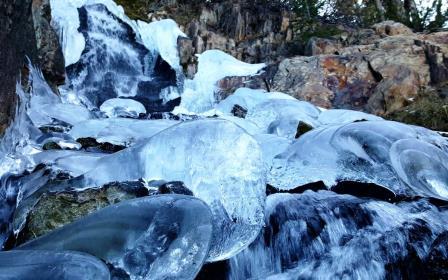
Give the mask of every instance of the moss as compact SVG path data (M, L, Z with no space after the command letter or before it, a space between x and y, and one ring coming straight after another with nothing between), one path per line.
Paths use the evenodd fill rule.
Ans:
M201 11L201 7L206 1L181 1L173 2L173 4L165 3L167 1L153 0L116 0L116 3L120 5L124 8L126 14L132 19L147 21L149 21L148 14L153 13L160 13L165 15L166 17L174 19L177 23L181 25L185 25L190 22L195 18L199 17Z
M387 119L393 120L415 125L421 126L438 131L448 131L448 98L444 96L446 90L448 93L448 85L446 88L442 89L437 92L433 91L421 94L414 103L400 110L394 112L386 116Z
M151 0L116 0L115 2L120 5L124 8L126 14L132 19L139 19L145 21L149 20L148 19L148 13L150 12L150 8L151 4L155 1Z
M148 195L147 190L138 183L112 183L99 189L90 189L79 192L72 192L70 191L58 193L47 193L42 196L27 217L27 222L18 239L18 244L34 239L47 233L53 230L61 227L104 207L123 201Z
M309 21L307 22L299 22L295 23L294 30L296 30L297 35L298 39L306 45L312 37L325 38L330 38L334 36L339 35L345 31L340 29L337 25L325 24L319 22Z

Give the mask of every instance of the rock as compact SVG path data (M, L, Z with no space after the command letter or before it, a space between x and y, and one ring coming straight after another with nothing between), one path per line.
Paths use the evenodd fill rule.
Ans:
M157 189L153 191L150 191L150 195L171 194L179 194L193 196L193 192L190 190L188 188L183 182L177 181L170 182L160 181L153 181L148 183L148 185L150 189L155 189L153 188Z
M236 103L232 109L231 114L237 117L241 118L245 118L247 114L248 110L241 106L237 104Z
M305 48L305 55L310 55L331 54L335 54L337 55L339 51L343 46L341 42L337 40L333 39L326 38L322 38L312 37L308 42Z
M56 143L57 142L52 141L45 143L43 146L43 150L59 150L63 149Z
M41 196L37 203L31 210L28 215L26 223L18 238L17 243L20 244L38 237L72 222L97 210L116 203L127 200L148 195L148 190L144 187L142 182L132 182L110 183L98 189L89 189L80 192L68 191L57 193L46 193Z
M385 115L400 109L412 103L422 90L431 86L438 85L448 78L448 32L441 32L427 35L410 33L405 35L388 36L383 39L362 30L363 35L358 41L359 45L341 47L340 38L331 40L317 39L310 40L310 51L311 57L304 57L298 56L283 60L279 65L278 71L274 76L271 90L282 91L302 100L309 101L319 106L327 108L338 108L362 110L379 115Z
M425 266L427 269L427 277L430 279L447 279L448 277L448 232L444 232L436 238L436 239L429 250L428 258Z
M32 14L38 52L39 64L47 81L54 86L62 85L65 81L65 63L61 47L59 43L57 34L51 26L51 9L49 0L32 0Z
M187 77L191 77L197 71L197 60L194 54L199 54L207 50L214 49L221 50L245 62L254 63L266 62L273 63L294 53L295 47L292 25L294 14L277 3L269 2L263 5L254 5L244 0L232 1L227 0L214 3L202 4L180 1L176 6L182 5L183 9L175 8L169 8L163 5L159 8L167 12L167 16L172 18L181 24L187 35L191 40L181 38L178 42L182 66ZM184 18L186 13L190 18Z
M310 124L306 123L307 122L300 121L297 127L297 132L295 137L296 139L307 132L312 130L313 128Z
M390 21L386 21L378 23L372 26L376 33L380 35L387 36L404 35L408 35L413 34L412 30L410 28L403 24L398 22L392 21L388 20Z
M0 56L0 114L0 135L10 122L10 118L14 115L16 98L15 90L17 81L19 80L20 71L24 70L25 56L26 54L33 62L37 62L37 50L32 19L31 8L31 0L26 0L18 1L9 0L0 2L0 47L1 51ZM22 77L26 80L26 74Z
M125 146L117 145L106 142L102 143L98 143L95 138L88 137L86 138L80 138L76 140L76 141L82 145L82 148L89 150L93 150L97 149L104 152L114 153L122 150L125 149Z

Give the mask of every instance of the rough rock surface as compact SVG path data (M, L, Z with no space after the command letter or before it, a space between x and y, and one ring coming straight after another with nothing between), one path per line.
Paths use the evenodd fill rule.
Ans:
M15 88L20 76L25 77L27 73L24 67L26 63L26 56L36 65L40 66L50 82L56 85L62 83L64 79L64 62L57 38L49 25L48 0L8 0L0 2L0 85L0 131L2 134L15 110Z
M15 108L15 89L16 83L25 61L25 55L27 55L32 59L37 57L37 53L31 13L31 0L23 0L19 1L8 0L0 2L0 86L0 133L2 133L8 124Z
M32 0L32 14L35 32L38 54L39 64L46 79L54 86L63 84L65 80L65 66L64 59L61 47L59 43L57 34L50 24L51 20L51 9L49 0Z
M412 103L422 91L431 86L436 86L448 79L448 32L442 32L430 34L415 34L398 30L388 32L399 35L388 36L377 26L377 32L369 32L361 30L358 34L363 34L358 39L359 45L350 45L339 38L331 39L312 39L308 47L309 57L298 56L283 60L280 64L278 70L273 79L273 90L285 92L300 99L305 100L326 108L341 108L361 110L381 115L387 114L400 109Z

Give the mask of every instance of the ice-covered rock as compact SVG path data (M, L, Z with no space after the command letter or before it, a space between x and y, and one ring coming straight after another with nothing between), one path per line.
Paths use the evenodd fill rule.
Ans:
M221 51L215 50L207 50L198 56L198 71L193 80L185 80L184 89L180 106L176 108L174 112L181 113L201 113L213 108L217 101L215 96L216 84L219 80L228 76L250 76L255 75L265 67L265 64L250 64L242 62L231 56Z
M230 261L230 279L265 279L269 276L273 279L383 279L387 277L395 278L425 277L426 269L425 265L431 245L437 237L445 231L444 221L448 216L448 212L441 210L424 200L394 204L385 202L362 199L347 195L339 195L326 191L314 192L308 191L300 195L284 194L276 194L268 196L266 204L266 227L253 244ZM448 244L444 244L445 250L448 249Z
M347 180L371 183L386 187L399 195L416 195L412 188L406 187L397 175L395 169L399 164L392 165L390 154L391 147L396 142L402 139L419 139L427 144L422 145L417 140L415 149L424 149L424 145L434 145L442 149L436 150L446 154L447 141L436 133L422 128L389 121L365 121L336 126L324 127L312 130L299 138L286 151L275 158L269 177L268 182L279 189L288 189L314 182L323 181L326 185L331 186L339 180ZM434 165L426 167L427 171L432 170L437 173L441 171L440 167ZM438 179L443 181L443 176ZM395 157L392 161L396 161Z
M337 125L354 122L359 121L370 121L383 120L382 118L374 115L358 111L339 109L331 109L329 110L325 110L320 113L318 117L318 121L323 125Z
M137 120L125 118L113 118L111 119L101 119L87 120L89 121L79 123L73 126L69 133L74 139L85 138L93 138L100 143L105 143L105 142L117 145L124 145L124 146L133 144L142 139L148 138L169 127L178 123L177 121L171 120Z
M315 127L319 125L317 119L320 112L315 106L307 102L287 99L272 99L260 103L251 109L246 115L246 119L252 121L261 128L264 133L274 134L283 137L293 139L297 132L298 125L301 121Z
M157 53L174 69L181 71L177 41L179 37L188 37L179 28L176 22L171 19L165 19L163 20L157 21L149 23L141 21L137 21L138 27L138 31L146 48L153 51L153 53Z
M200 200L189 196L173 195L163 195L136 199L127 201L107 207L39 238L19 246L16 250L72 250L88 253L104 260L111 264L124 270L134 279L193 279L200 269L207 257L212 235L211 213L207 205Z
M146 114L146 110L144 106L140 103L136 101L131 99L117 98L107 99L100 107L100 110L104 113L110 118L119 117L123 117L138 118L140 114Z
M20 279L24 280L39 279L55 279L76 280L80 279L93 280L110 280L109 270L105 264L96 258L87 254L77 252L61 251L57 252L37 250L33 251L25 251L16 251L0 252L0 278L6 280Z
M205 201L212 208L214 224L214 239L210 254L209 260L218 260L230 257L237 253L250 243L256 236L263 223L263 214L265 191L265 172L261 150L257 142L240 127L229 121L217 119L201 119L192 121L187 121L171 127L161 132L144 142L99 160L96 168L80 177L74 185L83 186L100 186L112 181L128 181L143 178L148 181L154 180L181 181L192 191L195 196Z
M286 138L271 134L255 134L254 137L260 145L262 152L263 156L263 160L266 166L266 170L269 170L271 168L273 159L278 155L285 151L289 146L291 144L291 140Z
M221 112L225 114L230 114L236 104L240 106L248 111L250 111L257 105L263 102L273 99L282 99L297 100L289 95L277 92L267 92L263 90L258 90L247 88L241 88L236 90L233 94L229 96L217 104L216 107L217 111Z
M43 164L51 166L54 170L60 170L68 173L75 177L83 174L91 170L96 167L98 160L107 154L100 153L77 151L54 150L38 153L32 156L33 161L34 165Z
M420 140L412 139L405 139L395 142L392 146L390 152L391 163L399 178L410 187L418 194L424 196L431 196L444 199L448 199L448 154L436 146Z

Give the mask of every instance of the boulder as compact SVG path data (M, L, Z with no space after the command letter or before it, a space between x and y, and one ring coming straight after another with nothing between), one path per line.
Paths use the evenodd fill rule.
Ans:
M279 65L278 72L274 75L272 89L276 91L281 91L303 100L309 101L319 106L327 108L340 108L360 110L382 115L389 114L411 104L423 90L431 86L437 86L445 81L448 76L448 32L442 32L431 34L402 34L380 38L370 35L362 37L359 41L360 45L340 47L345 44L337 40L311 39L309 47L309 52L314 55L309 57L298 56L283 60Z
M413 33L411 29L405 25L401 23L389 20L388 21L384 21L376 24L372 26L376 33L383 36L406 35L414 34Z

